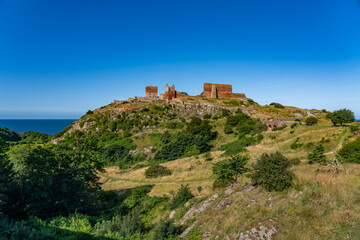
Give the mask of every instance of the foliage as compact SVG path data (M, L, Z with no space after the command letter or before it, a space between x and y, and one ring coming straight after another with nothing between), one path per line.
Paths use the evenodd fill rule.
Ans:
M128 167L129 163L133 163L133 158L129 153L129 149L127 149L123 146L119 144L113 144L105 147L101 155L101 158L104 164L104 165L109 166L117 165L121 168Z
M155 178L165 176L167 176L172 174L171 170L164 166L157 164L158 165L153 165L147 168L145 172L145 177L148 178Z
M294 174L287 169L291 166L291 162L284 156L279 152L269 154L265 153L261 155L261 156L253 166L253 172L249 175L252 180L253 184L262 186L269 191L282 191L290 187L291 187L293 178L294 178Z
M17 201L9 209L19 206L23 206L16 211L9 212L8 215L17 218L22 218L24 214L29 215L38 216L42 218L68 214L76 211L83 212L91 212L94 206L99 190L97 171L101 169L101 165L89 155L84 152L80 154L72 148L68 148L60 144L59 145L50 147L35 147L16 150L12 153L13 173L14 182L16 183L18 196ZM17 155L16 151L21 151Z
M296 138L296 140L290 145L291 149L297 149L303 146L303 144L299 143L300 138Z
M197 151L198 149L200 154L201 153L209 151L211 147L209 144L210 140L208 136L198 135L194 136L194 135L182 132L181 132L176 135L176 136L174 140L167 144L156 153L154 157L155 160L168 160L166 161L178 159L183 156L189 148L187 148L196 145Z
M235 127L240 136L243 136L247 134L251 134L253 135L267 130L267 127L258 120L257 119L253 119L240 111L242 110L238 111L237 111L235 115L231 115L227 117L224 130L225 133L228 134L232 133Z
M338 152L339 155L343 161L347 162L351 162L360 163L360 137L353 141L348 143L343 146Z
M351 123L355 121L355 117L353 112L351 110L347 109L341 109L336 111L335 111L332 113L327 115L327 117L331 119L332 123L335 125L340 124L341 126L345 123Z
M213 183L213 187L214 191L216 189L220 189L225 188L231 184L235 182L231 179L223 178L218 178L220 179L216 179Z
M19 134L14 131L8 129L4 127L0 127L0 140L7 141L16 142L21 140L21 138Z
M172 210L179 207L186 203L186 202L194 197L190 190L189 185L185 185L181 184L181 185L173 199L170 206Z
M201 120L201 118L197 117L192 117L186 129L187 132L193 135L199 135L206 136L210 139L215 139L217 134L218 133L214 132L211 131L212 127L209 123L210 123L209 120Z
M220 150L225 151L224 155L230 156L238 154L238 153L246 151L245 147L246 147L257 144L258 143L261 141L261 137L256 138L255 136L250 136L248 137L244 136L237 140L225 144L220 147Z
M359 131L359 125L351 125L350 129L352 133L354 133L358 131Z
M29 131L22 134L21 135L22 141L21 141L22 143L31 144L43 144L47 142L51 139L51 136L45 133L33 132L34 131Z
M93 111L92 110L88 110L86 114L93 114Z
M235 181L237 181L238 176L247 172L249 170L245 166L251 157L248 155L236 155L238 156L233 156L232 158L218 162L213 165L213 174L217 176L217 179L229 179Z
M165 240L170 239L175 236L181 234L182 230L182 228L177 226L170 220L164 220L162 219L156 226L153 233L152 239L155 240Z
M270 105L275 107L276 108L284 108L284 106L282 104L274 102L273 102L268 105Z
M326 156L324 154L325 149L323 145L320 143L313 151L313 152L308 154L308 159L310 164L316 163L321 164L327 163L326 162Z
M280 131L286 128L288 126L286 125L281 125L283 126L275 127L271 130L273 131Z
M309 117L305 119L307 120L305 120L306 124L312 126L310 125L314 125L317 124L318 120L316 117L312 116Z

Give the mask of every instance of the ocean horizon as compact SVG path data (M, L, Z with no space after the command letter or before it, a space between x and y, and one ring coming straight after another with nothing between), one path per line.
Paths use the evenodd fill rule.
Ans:
M13 131L20 133L31 131L49 134L49 135L53 135L64 130L64 129L72 123L78 119L0 119L0 125L1 127L5 127Z

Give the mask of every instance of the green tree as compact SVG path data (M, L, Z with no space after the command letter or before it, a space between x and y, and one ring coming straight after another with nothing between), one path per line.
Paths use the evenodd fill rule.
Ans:
M287 169L291 166L291 161L279 152L269 154L265 153L261 155L261 156L253 166L252 165L253 170L251 174L249 175L252 180L253 184L262 186L269 191L282 191L290 187L291 187L293 178L294 178L294 174Z
M171 209L174 209L184 204L189 200L194 197L190 190L189 185L185 185L181 184L181 185L173 199L171 203Z
M14 170L14 180L19 187L19 202L18 206L24 210L27 215L32 215L44 218L53 217L59 215L66 215L75 211L84 212L90 212L96 209L95 204L100 188L98 181L97 171L101 170L101 164L97 163L96 159L93 159L93 155L86 152L79 152L75 149L66 147L60 144L60 145L48 147L42 147L38 146L27 149L20 154L13 154Z
M329 116L331 120L334 125L340 124L342 127L344 123L351 123L355 121L355 117L353 112L351 110L347 109L342 109L335 111L330 115Z
M310 125L314 125L317 124L318 120L316 117L312 116L309 117L305 119L307 120L305 120L306 124L312 126Z
M235 181L237 181L239 175L246 173L249 169L245 167L250 158L251 157L248 154L244 155L237 155L232 157L232 158L218 162L213 165L213 172L217 177L219 179L227 179Z
M315 163L322 164L326 163L326 156L324 154L325 149L323 145L322 144L318 144L320 145L316 146L312 153L309 153L308 156L309 163L311 164Z

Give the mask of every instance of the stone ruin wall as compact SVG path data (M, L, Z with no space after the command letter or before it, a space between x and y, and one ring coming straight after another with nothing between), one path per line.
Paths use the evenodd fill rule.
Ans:
M205 83L204 86L204 90L202 94L204 97L209 98L232 98L232 85L224 84L219 84Z

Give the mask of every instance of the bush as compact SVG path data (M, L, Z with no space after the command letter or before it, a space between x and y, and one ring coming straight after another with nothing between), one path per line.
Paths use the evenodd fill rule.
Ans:
M317 124L318 120L316 117L311 116L307 118L306 119L305 121L307 125L311 126Z
M221 150L225 151L225 153L224 154L228 156L235 155L242 152L246 151L245 147L253 145L258 143L262 140L261 137L254 138L256 137L252 136L249 136L251 137L242 137L239 139L232 142L230 142L221 146L220 149Z
M190 149L188 147L196 145L196 147L199 151L201 153L207 152L212 148L209 144L210 140L209 137L200 135L194 136L190 134L184 133L179 133L174 140L167 144L155 154L154 159L157 160L174 160L184 156L185 152Z
M233 133L233 128L231 126L227 125L225 125L224 132L225 134L229 134Z
M270 105L275 107L276 108L284 108L284 106L282 104L274 102L273 102L268 105Z
M113 144L105 147L103 151L101 156L103 162L105 166L110 166L117 165L122 168L129 166L127 165L133 162L133 157L129 154L129 150L127 149L123 146L119 144Z
M182 184L180 188L178 190L171 203L171 209L174 209L179 207L186 203L186 202L194 197L190 190L189 185L184 185Z
M220 179L216 179L213 183L213 187L214 191L216 189L220 189L225 188L231 184L234 183L234 180L230 179L226 179L222 178Z
M227 109L222 109L221 112L221 114L222 112L221 117L226 117L230 115L232 113Z
M148 178L156 178L158 177L167 176L172 174L172 171L168 168L164 166L157 164L159 165L153 165L146 169L145 173L145 177Z
M342 160L346 162L349 162L360 163L360 137L354 141L346 144L340 149L338 153Z
M294 128L298 125L298 123L294 123L292 124L291 125L292 130Z
M291 187L293 178L294 178L294 174L287 169L292 165L291 161L284 156L279 152L276 152L269 154L264 153L261 156L253 166L253 172L249 175L252 180L253 184L262 186L269 191L282 191L290 187Z
M21 138L19 134L15 132L4 127L0 127L0 140L7 141L12 141L16 142L21 140Z
M291 147L290 145L291 149L297 149L303 146L303 144L300 144L299 141L301 139L297 138L291 145Z
M211 119L212 115L213 114L205 114L203 118L206 119Z
M285 125L283 125L279 127L275 127L271 130L274 131L280 131L286 128L288 126Z
M246 173L249 170L245 166L251 157L248 155L236 155L238 156L234 156L230 159L225 160L218 162L213 165L213 174L217 176L218 179L230 179L236 182L239 175Z
M181 234L182 230L182 228L177 226L170 220L160 220L160 221L155 227L152 238L154 240L163 240L172 239L177 235Z
M352 133L359 131L359 125L351 125L350 129Z
M324 146L320 143L313 151L313 152L308 154L308 159L310 164L317 163L322 164L326 163L326 156L324 154L324 150L325 152Z
M210 152L208 152L204 154L203 157L204 157L206 161L212 161L213 159Z

